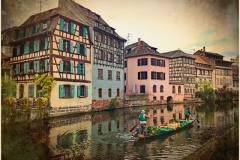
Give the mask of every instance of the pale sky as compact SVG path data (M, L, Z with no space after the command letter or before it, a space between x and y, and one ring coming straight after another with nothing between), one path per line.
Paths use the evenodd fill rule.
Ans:
M181 49L184 52L192 54L196 51L202 49L205 45L206 51L218 53L224 56L224 60L229 60L236 57L239 53L239 5L238 0L147 0L76 0L74 1L98 14L112 27L116 29L115 31L121 36L127 40L130 40L125 44L129 44L137 42L139 38L151 46L156 47L160 53ZM13 20L15 25L20 25L31 15L40 11L39 6L39 0L2 0L2 29L6 29L8 22L12 27L13 23L10 21ZM41 0L43 3L42 11L57 7L57 0ZM128 38L128 33L131 36Z

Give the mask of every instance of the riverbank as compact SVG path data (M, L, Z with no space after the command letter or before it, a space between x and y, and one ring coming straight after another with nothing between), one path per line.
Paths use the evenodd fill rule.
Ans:
M239 159L239 127L238 125L224 131L224 133L219 135L215 135L205 142L202 147L198 149L194 152L187 156L182 159L185 160L203 160L222 159L228 159L235 160Z

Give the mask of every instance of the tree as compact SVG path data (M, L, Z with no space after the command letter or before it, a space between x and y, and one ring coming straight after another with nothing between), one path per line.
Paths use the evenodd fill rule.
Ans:
M17 89L17 85L16 85L15 81L12 80L7 77L2 77L1 80L1 100L2 100L8 97L15 97Z
M196 97L200 97L203 100L208 102L211 101L215 101L217 97L216 96L215 92L209 81L204 80L203 82L198 83L198 85L197 85L199 90L200 91L196 92Z

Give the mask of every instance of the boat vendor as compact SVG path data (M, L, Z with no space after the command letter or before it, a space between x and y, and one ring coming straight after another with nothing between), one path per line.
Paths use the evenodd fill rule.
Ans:
M185 119L188 120L189 120L189 117L191 113L189 110L189 108L186 108L184 112L185 116Z
M146 126L147 128L146 124L147 122L146 121L148 117L149 119L149 115L146 115L144 110L142 110L139 116L140 125L142 130L141 129L143 135L144 134L145 136L146 132Z

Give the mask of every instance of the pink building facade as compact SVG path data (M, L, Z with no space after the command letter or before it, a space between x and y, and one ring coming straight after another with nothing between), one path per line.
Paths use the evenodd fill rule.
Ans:
M171 103L182 102L184 98L184 85L180 83L177 84L169 83L169 58L162 56L158 51L157 53L157 48L152 47L147 44L139 39L139 41L130 45L126 46L125 51L125 94L148 94L149 102L156 102L160 103L171 102Z

